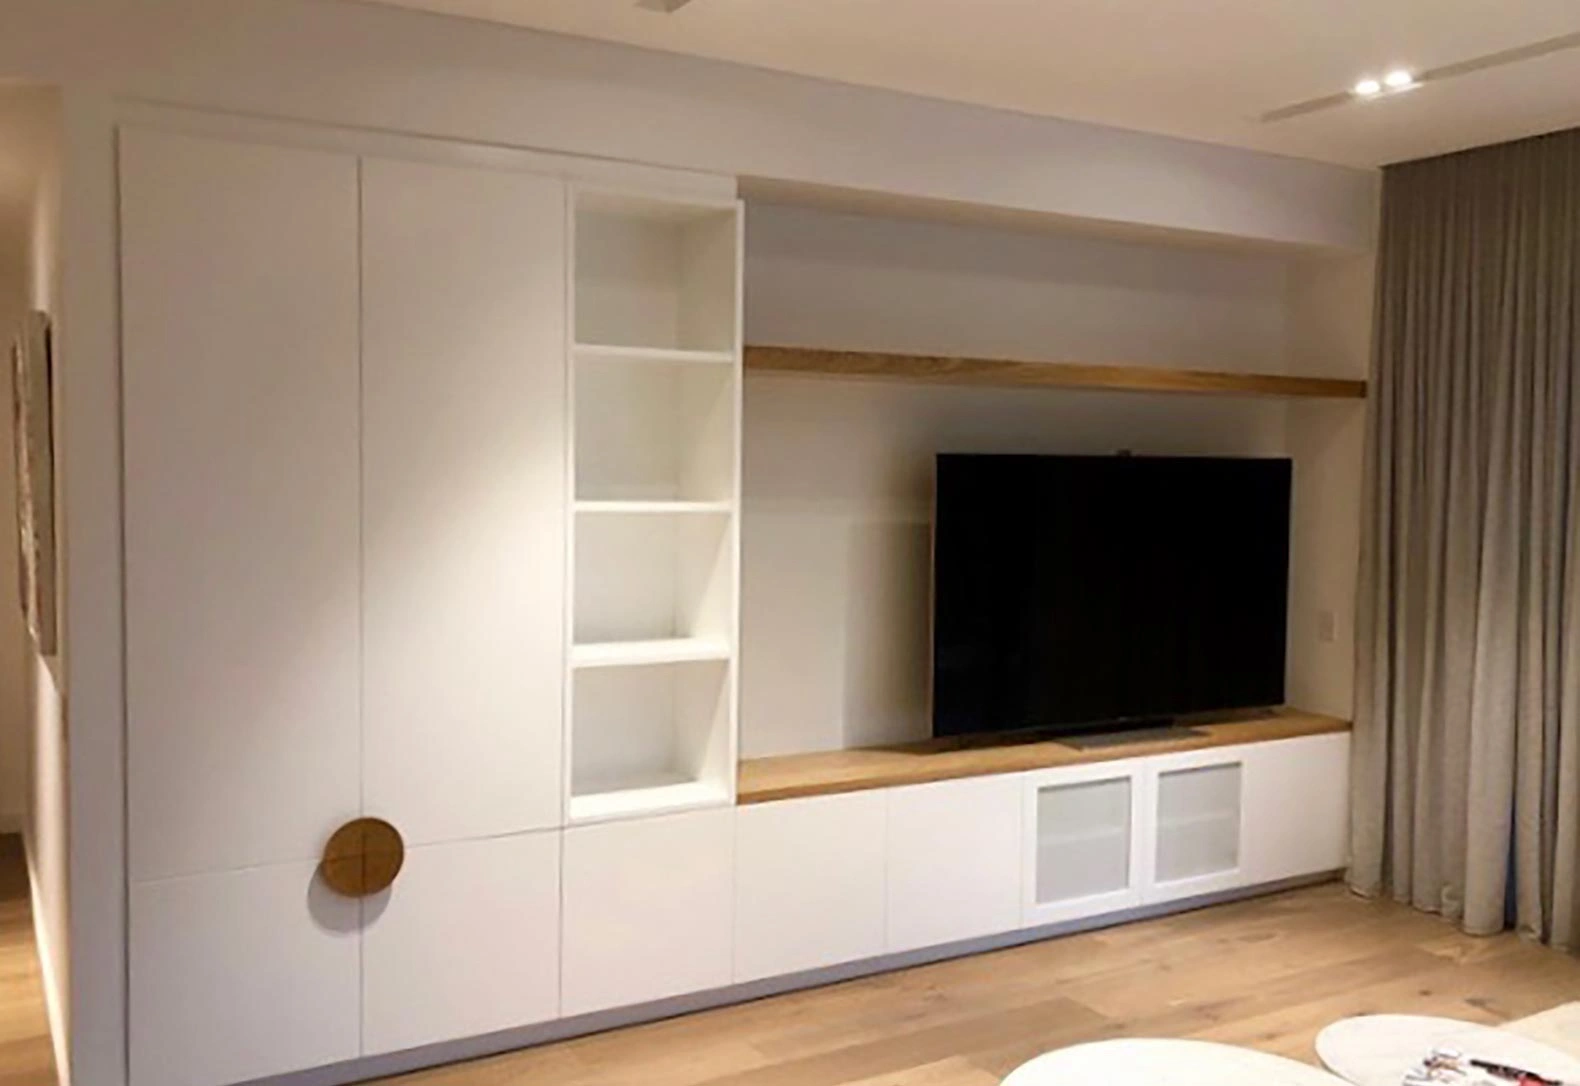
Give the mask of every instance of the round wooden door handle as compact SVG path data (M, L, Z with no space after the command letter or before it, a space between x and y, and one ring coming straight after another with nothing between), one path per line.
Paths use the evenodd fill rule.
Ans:
M326 844L319 867L320 875L331 890L345 897L362 898L383 892L393 884L404 863L405 847L400 833L388 822L373 818L362 818L346 824L336 831Z

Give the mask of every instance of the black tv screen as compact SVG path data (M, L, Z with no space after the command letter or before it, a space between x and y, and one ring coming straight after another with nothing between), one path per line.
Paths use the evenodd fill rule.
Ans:
M938 456L934 548L933 720L936 736L1032 729L1074 732L1209 711L1281 705L1284 699L1291 467L1289 460L1106 456L949 455Z

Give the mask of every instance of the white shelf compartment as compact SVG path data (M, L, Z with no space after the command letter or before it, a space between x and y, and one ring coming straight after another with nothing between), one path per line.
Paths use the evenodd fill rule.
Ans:
M734 795L734 724L739 462L741 206L737 200L678 194L625 193L578 186L573 193L574 244L573 333L570 368L574 431L571 575L568 818L579 823L728 803Z
M728 645L733 634L734 558L732 519L727 516L656 516L637 512L578 518L575 533L575 555L573 643L578 646L608 642L666 642L701 639Z
M723 659L660 663L642 660L642 666L593 666L573 671L570 818L576 822L632 816L729 802L731 795L731 662Z
M575 340L582 344L734 353L738 339L738 264L740 257L739 205L736 201L637 195L580 188L575 196Z
M735 492L737 411L739 382L738 367L667 361L606 359L595 362L578 362L575 369L575 496L579 502L731 502Z

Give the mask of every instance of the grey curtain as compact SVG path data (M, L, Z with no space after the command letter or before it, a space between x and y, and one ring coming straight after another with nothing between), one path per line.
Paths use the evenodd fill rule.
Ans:
M1580 129L1390 168L1385 170L1358 624L1352 887L1364 894L1385 894L1455 919L1470 933L1502 931L1510 917L1525 934L1571 948L1580 946L1580 494Z

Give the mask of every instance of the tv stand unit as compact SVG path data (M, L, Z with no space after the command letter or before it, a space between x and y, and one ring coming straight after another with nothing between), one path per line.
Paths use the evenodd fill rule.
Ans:
M1194 723L1194 733L1136 738L1101 748L1077 749L1060 740L966 749L949 740L748 760L740 769L737 843L738 955L764 976L949 946L1008 936L1036 939L1081 926L1118 923L1133 916L1329 876L1345 866L1348 841L1349 723L1333 717L1284 708L1248 719Z

